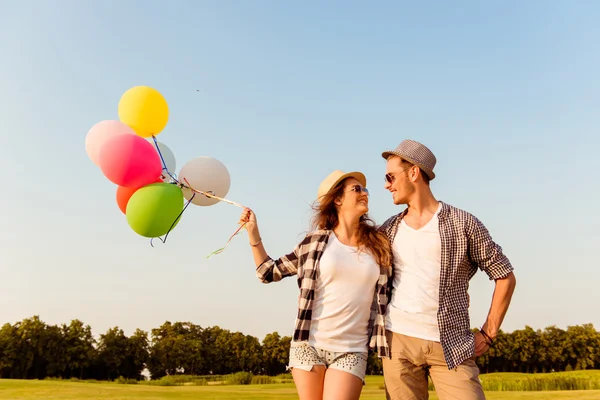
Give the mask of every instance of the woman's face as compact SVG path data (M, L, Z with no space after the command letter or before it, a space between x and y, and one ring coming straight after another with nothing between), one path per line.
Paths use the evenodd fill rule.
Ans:
M336 200L336 204L338 207L338 212L343 213L349 212L358 214L362 216L369 211L368 205L369 201L369 197L368 190L362 186L358 180L354 178L348 178L343 183L343 192L341 197Z

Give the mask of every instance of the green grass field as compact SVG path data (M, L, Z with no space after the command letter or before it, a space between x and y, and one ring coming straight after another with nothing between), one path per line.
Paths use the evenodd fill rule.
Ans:
M252 385L186 386L154 386L142 384L130 385L111 383L91 383L51 380L40 381L32 380L0 380L0 399L21 400L101 400L110 399L133 400L143 399L148 400L180 400L189 399L224 400L253 400L298 399L293 383L278 384ZM487 398L491 400L528 400L551 399L562 400L572 399L585 400L600 399L600 390L566 390L564 391L486 391ZM367 378L367 384L364 388L361 399L376 400L384 400L385 396L382 388L383 378L379 376L372 376ZM506 374L506 380L525 379L527 374ZM503 374L489 374L488 378L499 379ZM437 400L437 396L432 391L430 399ZM600 376L600 371L591 375L595 378Z

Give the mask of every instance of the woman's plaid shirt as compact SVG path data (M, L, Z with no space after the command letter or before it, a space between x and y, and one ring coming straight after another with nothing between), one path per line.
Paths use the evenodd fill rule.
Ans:
M276 260L269 257L256 269L257 277L264 283L276 282L286 277L296 275L300 292L298 300L298 311L294 333L293 341L308 341L310 331L315 288L319 273L318 265L332 230L318 230L308 234L302 242L297 245L293 252ZM377 352L380 357L389 357L389 350L385 335L385 317L387 305L387 291L388 275L381 272L375 288L368 328L369 342L369 349ZM388 271L392 268L381 268Z
M439 304L437 316L441 343L448 368L452 369L461 364L464 360L474 356L474 335L470 328L468 289L469 282L479 268L487 274L491 280L503 278L514 270L508 259L503 253L501 247L494 242L485 226L475 217L469 213L442 202L442 208L438 216L441 241L441 262ZM387 220L380 229L388 236L390 243L394 242L398 227L407 210ZM388 289L388 297L391 301L393 272Z

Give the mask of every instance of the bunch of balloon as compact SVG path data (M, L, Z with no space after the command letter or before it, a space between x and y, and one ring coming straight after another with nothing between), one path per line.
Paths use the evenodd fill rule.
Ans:
M198 157L187 162L180 171L179 179L175 173L176 163L174 154L166 144L157 141L156 136L163 131L167 124L169 116L168 104L160 92L147 86L136 86L126 91L122 96L118 105L119 120L106 120L96 123L87 134L85 144L87 154L94 164L99 167L106 178L117 186L116 193L116 201L119 208L126 216L129 226L138 234L145 237L154 238L168 235L177 225L183 212L190 203L201 206L210 206L222 201L241 207L243 206L223 198L228 193L230 185L230 175L224 164L211 157ZM184 196L187 202L184 206Z
M106 120L96 123L88 132L85 143L86 151L93 163L99 167L106 178L117 186L116 199L118 207L126 216L129 226L141 236L153 238L166 234L176 226L183 209L183 193L180 187L170 183L168 172L175 170L175 158L171 150L163 143L158 142L155 138L167 125L169 113L168 104L160 92L147 86L136 86L126 91L122 96L118 105L119 120ZM154 143L146 138L152 138Z

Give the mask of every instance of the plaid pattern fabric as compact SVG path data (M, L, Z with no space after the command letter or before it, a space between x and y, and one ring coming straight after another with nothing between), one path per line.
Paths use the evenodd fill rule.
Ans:
M308 341L312 318L312 311L315 287L319 274L318 265L332 231L328 230L319 230L307 235L296 247L293 252L276 260L269 257L256 269L257 277L264 283L277 282L286 277L297 275L298 284L300 291L298 302L298 313L293 337L293 341ZM380 273L371 307L371 312L368 326L370 350L376 351L380 357L389 357L389 348L387 344L385 333L385 316L387 308L387 297L388 275Z
M474 355L474 335L470 329L468 289L469 281L475 274L478 268L485 272L491 280L503 278L513 271L511 263L503 253L501 247L494 242L485 226L475 217L469 213L442 202L442 208L438 214L441 243L441 262L439 304L437 317L440 334L440 340L448 367L452 369ZM388 219L380 228L393 244L399 225L407 210ZM387 290L388 300L391 301L393 273Z

